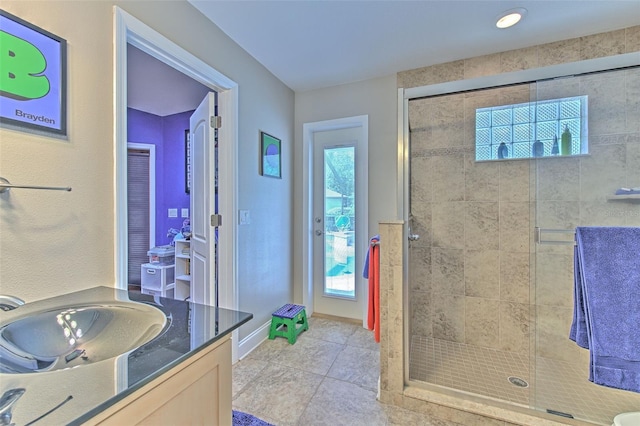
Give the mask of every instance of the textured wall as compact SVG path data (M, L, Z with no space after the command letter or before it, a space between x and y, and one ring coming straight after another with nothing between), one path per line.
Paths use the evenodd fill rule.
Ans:
M417 87L446 82L499 74L591 59L599 58L640 51L640 25L624 29L571 39L510 51L460 60L401 72L397 74L397 86L404 88Z
M525 353L529 351L529 233L530 223L529 160L475 163L474 142L475 108L529 101L529 86L514 87L410 101L409 114L411 137L411 230L421 236L420 240L411 243L410 275L412 328L413 333L452 341Z

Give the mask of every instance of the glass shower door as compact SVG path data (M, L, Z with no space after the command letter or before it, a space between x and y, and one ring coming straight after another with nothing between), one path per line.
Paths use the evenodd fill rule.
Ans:
M627 411L636 411L640 405L640 394L597 385L589 381L589 351L578 346L568 338L574 311L574 233L577 226L640 226L640 200L632 198L614 198L619 188L640 186L640 145L637 140L640 120L637 104L637 96L640 91L640 69L633 68L538 82L531 87L536 101L569 97L587 96L588 107L573 125L572 132L573 155L556 154L550 157L533 160L532 177L535 218L534 238L535 244L532 295L532 308L535 312L535 341L532 347L532 359L534 384L531 405L537 409L562 416L572 417L598 424L610 425L615 414ZM554 112L560 125L555 128L557 140L561 142L566 111L558 110ZM574 149L578 144L584 149Z
M560 416L578 418L595 424L610 425L615 414L640 408L640 394L595 385L589 381L589 352L568 339L573 315L573 245L576 226L640 226L640 196L615 197L618 188L640 187L640 107L640 68L627 69L408 100L409 159L408 208L409 228L421 239L409 242L408 259L408 381L422 385L443 387L511 403ZM502 137L509 138L508 154L497 155ZM488 119L482 123L478 111Z
M422 385L441 387L460 391L463 398L470 394L529 407L531 318L530 313L530 231L533 221L530 217L530 159L517 159L477 158L474 145L478 123L476 110L513 104L528 104L531 96L530 84L517 85L414 99L408 101L409 153L409 228L421 238L409 242L407 305L410 316L408 329L409 355L409 381ZM487 142L490 136L477 142L489 153L494 152ZM507 126L501 121L493 136L502 136Z

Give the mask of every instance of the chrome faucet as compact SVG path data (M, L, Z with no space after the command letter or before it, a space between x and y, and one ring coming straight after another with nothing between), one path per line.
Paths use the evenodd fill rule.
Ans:
M13 406L18 399L27 391L23 388L14 388L16 389L11 389L5 392L0 399L0 425L5 426L10 426L15 425L11 422L12 414L12 410Z
M26 303L23 300L17 297L8 295L0 295L0 310L7 311L12 310Z

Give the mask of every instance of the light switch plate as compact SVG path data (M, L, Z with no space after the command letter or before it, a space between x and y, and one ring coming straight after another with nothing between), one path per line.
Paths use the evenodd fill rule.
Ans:
M177 218L178 216L178 209L176 208L172 208L168 209L168 217L171 218Z
M182 208L181 211L181 217L184 218L188 218L189 216L189 209L187 208Z
M250 214L249 210L240 210L239 213L239 224L242 225L246 225L250 224Z

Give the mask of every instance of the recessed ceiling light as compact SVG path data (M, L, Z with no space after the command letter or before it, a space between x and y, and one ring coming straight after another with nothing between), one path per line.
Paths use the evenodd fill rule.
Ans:
M515 8L504 12L498 16L496 24L497 27L502 29L510 27L518 23L526 14L527 10L523 8Z

